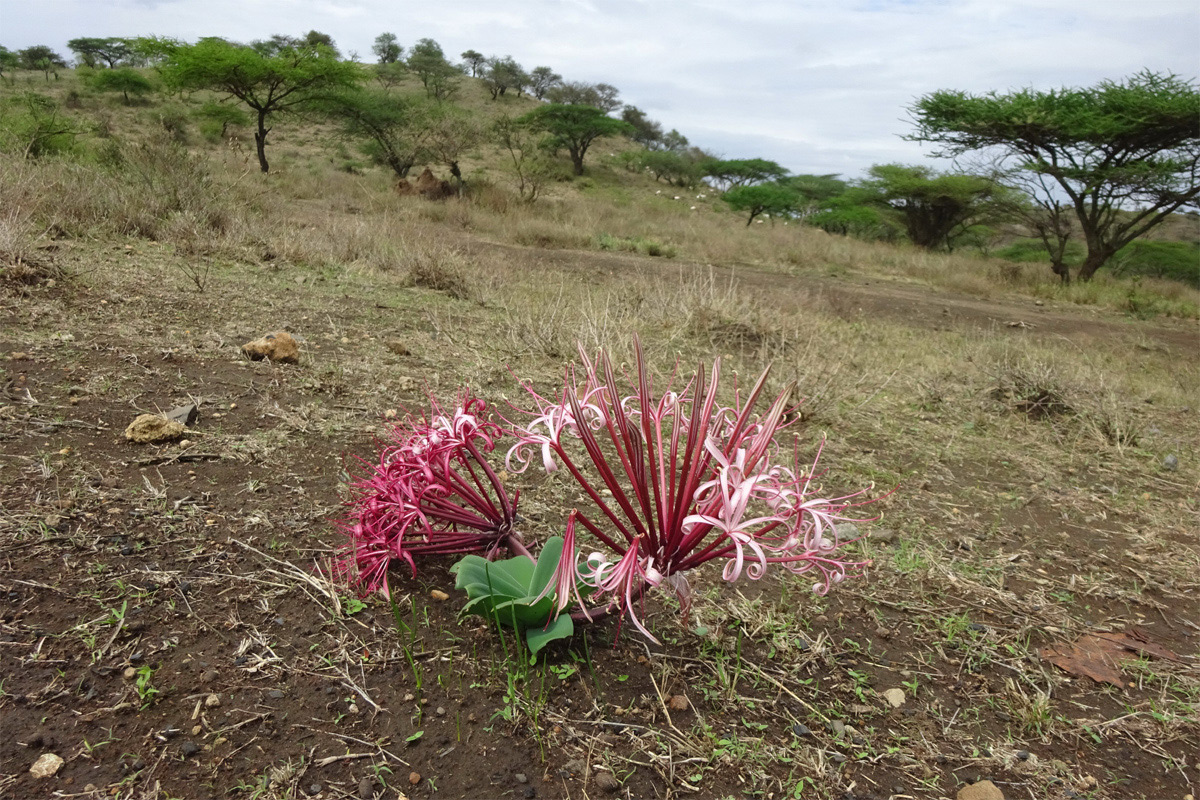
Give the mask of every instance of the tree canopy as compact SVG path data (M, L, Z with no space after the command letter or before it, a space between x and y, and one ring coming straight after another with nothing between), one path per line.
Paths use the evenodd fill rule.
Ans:
M126 106L132 102L130 96L140 97L152 92L154 87L150 80L136 70L128 67L122 67L96 71L85 79L88 85L99 91L110 92L121 92Z
M582 175L584 170L583 162L587 151L594 140L601 137L628 134L632 129L628 123L609 117L599 108L583 105L569 105L552 103L540 107L521 117L519 121L535 129L548 132L551 146L565 148L569 152L575 175Z
M429 96L440 101L448 99L457 91L461 71L447 60L441 47L434 39L422 38L411 49L407 64L409 70L417 75Z
M1052 208L1055 196L1065 200L1079 226L1087 251L1077 276L1086 281L1118 251L1184 206L1195 207L1200 191L1200 93L1196 85L1169 74L1144 71L1122 81L1104 81L1091 88L1067 88L1045 91L1031 89L978 95L943 89L920 98L909 108L917 130L907 138L936 145L938 155L956 157L968 153L993 156L1003 170L1017 170L1036 178L1024 186L1044 208ZM1059 276L1068 281L1070 277L1064 266Z
M19 63L24 69L42 71L47 81L49 80L49 74L57 68L66 68L66 62L64 58L47 45L36 45L18 51Z
M724 160L713 159L704 164L705 173L719 189L726 191L733 188L783 179L788 173L787 169L775 162L764 159L750 159Z
M392 33L385 32L376 37L372 46L372 52L376 57L379 64L391 64L399 61L403 52L403 48L398 42L398 37Z
M789 186L775 182L762 184L737 186L724 193L722 198L734 211L748 211L747 226L751 224L755 218L762 214L787 215L794 211L801 199L799 194Z
M171 85L183 89L207 89L224 93L237 99L256 112L258 125L254 135L261 171L269 171L265 148L269 131L266 123L271 114L300 110L325 94L358 84L362 77L362 70L357 64L341 61L334 50L322 45L286 44L265 55L255 49L211 37L192 45L179 46L171 52L163 66L164 79Z
M987 178L963 174L940 174L928 167L889 164L872 166L869 171L870 178L860 184L860 201L882 204L897 212L912 243L924 249L950 248L954 236L982 220L989 210L988 203L1000 191L995 183Z
M104 38L81 37L70 40L67 44L68 48L76 55L78 61L89 67L95 67L100 60L104 61L109 68L114 68L120 62L130 57L132 50L128 39L116 37Z

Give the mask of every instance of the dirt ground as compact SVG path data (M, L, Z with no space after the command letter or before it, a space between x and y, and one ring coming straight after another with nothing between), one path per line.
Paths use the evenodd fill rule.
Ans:
M0 404L0 720L0 796L14 798L601 798L605 797L946 798L988 779L1008 798L1191 798L1199 790L1200 612L1195 463L1164 473L1157 457L1127 468L1090 456L1056 470L991 456L986 440L966 460L939 460L891 447L873 428L846 429L828 446L831 469L874 460L901 479L862 548L877 564L869 577L820 600L804 588L768 580L704 593L695 626L684 630L666 602L648 600L646 616L665 644L656 647L608 621L592 626L530 668L479 618L460 619L449 558L393 574L399 621L381 598L358 599L325 577L338 535L342 479L356 456L371 458L388 410L421 406L425 388L450 393L464 379L500 395L513 389L494 314L429 291L369 277L227 265L203 294L189 292L163 252L141 244L66 247L55 258L77 277L3 288L0 298L0 353L5 389ZM885 317L931 336L970 329L1079 347L1116 338L1195 370L1199 339L1194 322L1156 322L1016 300L988 302L884 282L781 275L747 268L734 271L744 290L790 314L811 301L849 321ZM498 251L597 285L693 267L634 256L516 249L476 242L478 258ZM1052 666L1038 653L1090 630L1142 635L1116 687ZM122 433L134 416L196 403L200 416L180 442L132 445ZM301 335L303 356L298 365L249 362L238 353L242 342L276 328ZM523 508L533 538L551 534L559 517L553 498ZM949 424L915 410L894 435L940 437ZM1194 430L1194 408L1155 409L1158 429ZM64 759L53 778L34 777L29 768L47 753ZM1176 520L1164 528L1142 494ZM536 496L535 478L513 479Z

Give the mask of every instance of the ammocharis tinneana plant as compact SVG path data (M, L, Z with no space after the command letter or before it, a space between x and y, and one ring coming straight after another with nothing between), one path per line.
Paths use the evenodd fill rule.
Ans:
M489 421L486 403L464 391L454 412L447 415L434 400L432 414L400 423L380 458L353 486L344 571L365 590L386 589L386 571L391 560L403 560L415 569L414 556L429 553L475 552L454 566L459 588L468 591L467 613L476 613L525 633L533 653L551 639L570 635L574 623L614 613L656 643L637 613L646 590L660 586L676 595L686 616L692 600L686 573L710 561L722 562L724 580L759 579L772 567L816 579L812 588L820 595L867 564L838 557L845 543L836 527L866 490L839 497L822 497L815 484L820 447L811 465L800 463L797 445L783 441L790 385L774 398L764 415L756 413L770 369L746 392L734 388L731 406L718 405L720 362L698 369L677 389L654 390L640 344L635 339L636 365L623 390L605 351L591 359L580 349L581 367L568 369L561 391L548 399L524 384L534 407L520 413L524 421ZM517 474L536 464L548 473L563 470L589 500L589 507L570 511L563 536L551 538L536 559L513 529L517 496L510 497L487 458L503 434L516 437L504 462ZM600 547L583 558L575 530L581 525ZM516 553L516 559L494 561L501 545Z

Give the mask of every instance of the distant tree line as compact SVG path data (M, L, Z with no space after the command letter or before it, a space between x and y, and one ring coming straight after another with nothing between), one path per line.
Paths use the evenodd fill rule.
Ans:
M641 147L621 149L617 163L675 188L710 188L750 224L767 220L804 223L832 233L888 241L905 239L920 248L945 250L986 244L997 230L1020 230L1041 244L1053 270L1064 282L1089 279L1119 252L1175 212L1196 210L1200 189L1200 92L1194 82L1150 71L1084 88L982 94L943 90L919 98L909 109L916 130L906 138L935 145L935 155L956 158L957 169L941 171L925 165L876 164L859 180L831 174L793 174L776 162L760 158L724 159L693 146L678 130L667 131L638 107L621 102L619 89L609 84L566 80L548 65L526 69L510 55L487 55L468 48L454 64L435 40L424 37L406 48L392 32L377 35L371 49L377 63L361 65L354 54L344 58L329 35L313 30L302 36L277 35L243 44L209 36L193 43L158 37L76 38L67 43L84 84L95 91L117 93L130 105L159 88L182 96L203 89L218 95L195 113L223 136L230 126L252 125L260 170L268 172L267 141L277 116L302 113L330 120L373 159L402 178L419 163L443 163L462 190L461 157L486 140L508 155L521 196L532 201L552 173L555 154L565 154L575 175L582 175L591 145L600 138L623 136ZM52 150L79 132L48 98L25 96L8 101L30 133L17 137L29 158ZM485 125L451 102L468 76L479 81L494 103L525 97L539 101L532 110ZM0 80L23 69L54 78L69 62L47 45L11 51L0 45ZM420 83L423 97L393 91L402 83Z

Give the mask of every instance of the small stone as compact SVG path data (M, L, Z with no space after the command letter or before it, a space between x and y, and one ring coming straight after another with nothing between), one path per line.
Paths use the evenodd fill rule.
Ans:
M203 731L202 725L195 725L192 729L192 734L195 736L199 736Z
M210 708L216 708L221 706L221 700L218 694L209 694L205 700L205 707Z
M284 698L284 693L282 690L274 689L268 692L268 698L276 700Z
M990 780L980 780L982 781L960 788L956 796L957 800L1005 800L1004 796L1000 789Z
M614 793L618 791L621 785L617 779L610 772L600 772L595 776L594 783L598 789L606 793Z
M1178 468L1178 457L1173 454L1169 454L1164 459L1162 463L1163 468L1169 471L1176 471Z
M528 783L528 776L524 773L517 773L513 776L517 782L521 784L524 784Z
M174 408L163 415L167 419L189 427L195 424L198 414L198 407L194 404L186 404Z
M689 706L689 702L685 695L671 695L668 701L668 706L670 710L681 711L687 710Z
M187 740L182 743L180 747L181 754L186 757L190 757L196 754L200 751L200 746L191 740Z
M261 360L265 359L273 362L294 364L298 363L300 354L297 340L290 334L284 331L277 331L242 345L242 353L252 360Z
M830 756L831 760L835 762L840 764L845 762L849 759L844 754L834 751Z
M902 688L892 688L883 692L883 697L889 704L893 708L900 708L906 701L906 695Z
M215 669L205 670L200 679L202 683L214 683L219 677L219 673Z
M415 695L411 693L406 693L404 696L404 702L411 702L415 700Z
M375 784L369 777L363 777L358 784L358 797L362 800L372 800L375 795Z
M351 703L347 710L349 714L353 715L357 715L360 710L356 703Z
M441 590L433 589L430 594L433 600L440 601L444 601L449 599L449 594Z
M1031 756L1030 751L1021 750L1016 752L1016 756L1019 760L1024 761L1028 760Z
M315 782L308 785L305 790L309 796L313 796L317 795L321 793L323 786L319 783Z
M799 723L791 725L791 730L794 735L798 737L806 737L811 735L812 731L806 726Z
M415 771L411 771L408 778L410 785L415 786L420 783L421 779L421 774Z
M64 764L64 759L57 755L52 753L44 753L34 762L29 771L35 778L46 778L54 776Z
M138 671L135 667L130 666L124 669L123 676L125 680L133 680L137 677Z
M132 442L141 444L148 443L159 443L180 439L187 429L181 424L153 414L142 414L135 418L127 427L124 432L125 438Z
M439 716L446 716L447 711L444 707L440 706L436 708L436 714Z
M536 798L537 794L536 789L532 786L527 786L524 791L524 795L523 795L526 800L532 800L532 798Z
M848 522L844 522L835 526L835 530L838 538L843 541L848 541L860 537L860 532L855 524Z
M869 536L869 541L879 544L890 544L895 542L897 537L895 532L889 529L883 528L871 532Z
M829 723L829 730L836 736L840 736L846 733L846 723L836 720Z

